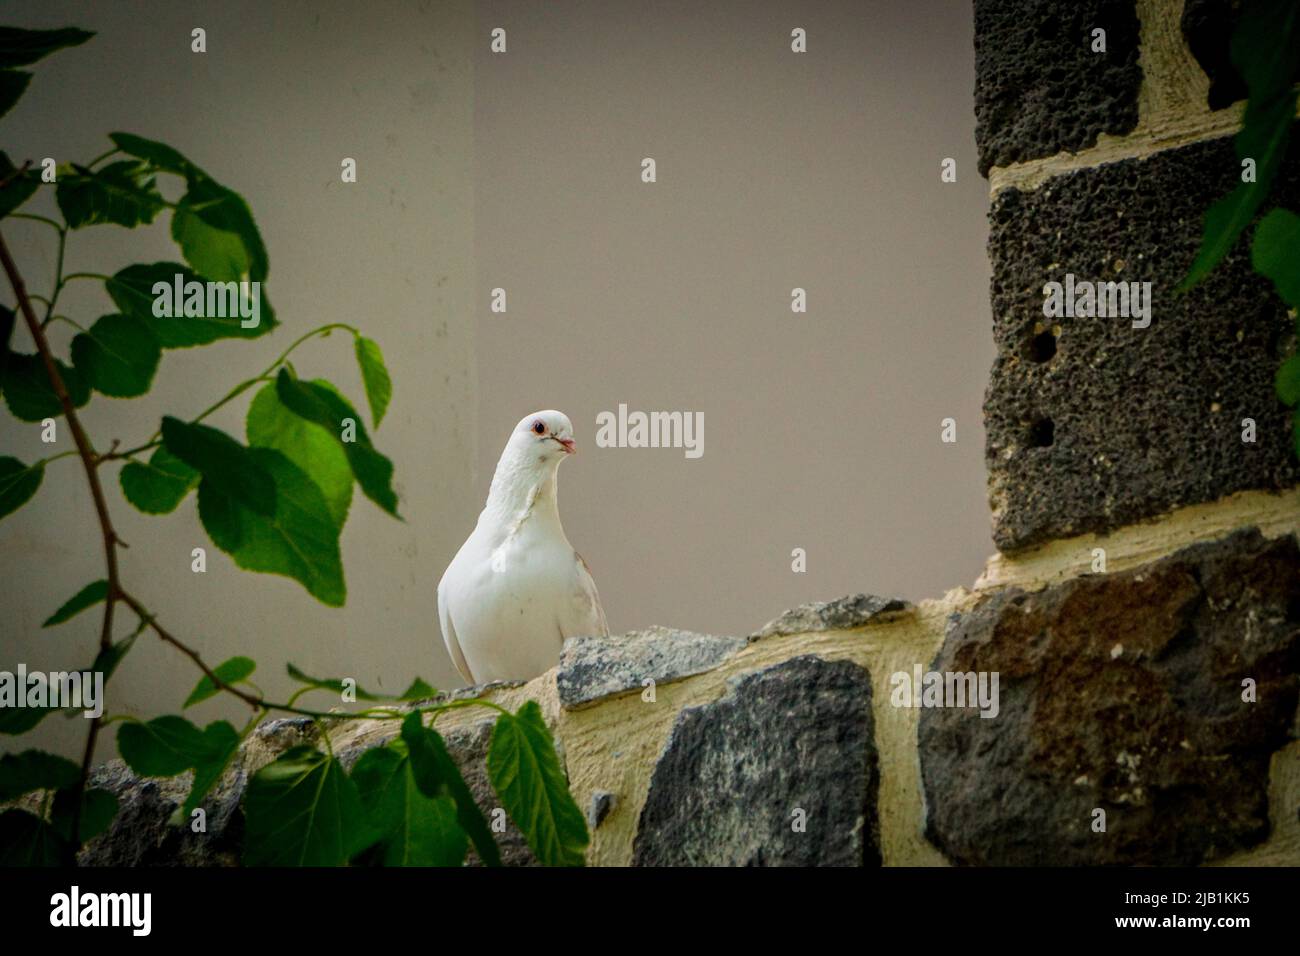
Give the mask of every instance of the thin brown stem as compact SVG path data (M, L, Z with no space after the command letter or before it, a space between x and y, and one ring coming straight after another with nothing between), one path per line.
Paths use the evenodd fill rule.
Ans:
M120 594L116 549L118 539L113 527L96 467L96 453L77 416L74 404L68 392L41 324L37 318L23 280L1 235L0 237L0 261L9 280L30 333L41 356L53 389L60 402L83 464L101 529L107 572L107 588L100 640L101 652L111 649L114 606ZM99 718L94 718L91 723L82 762L72 815L72 853L74 863L81 815L82 803L99 729Z

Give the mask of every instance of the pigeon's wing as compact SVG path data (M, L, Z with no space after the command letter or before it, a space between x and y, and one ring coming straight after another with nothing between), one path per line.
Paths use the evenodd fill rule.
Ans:
M459 644L443 584L441 582L438 591L438 607L441 626L445 644L454 664L459 672L469 685L473 685L475 682Z
M606 619L590 569L580 554L575 551L574 556L576 560L579 592L578 604L585 610L588 621L588 629L581 632L583 636L597 636L606 637L609 633Z

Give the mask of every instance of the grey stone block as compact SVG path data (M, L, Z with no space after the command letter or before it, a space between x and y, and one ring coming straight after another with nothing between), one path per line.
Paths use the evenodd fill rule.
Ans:
M634 845L634 864L660 866L698 865L737 866L880 865L876 802L878 781L869 674L855 663L803 656L732 680L726 695L716 702L682 710L655 768Z
M707 635L656 626L645 630L610 636L573 638L566 642L562 650L557 672L557 688L561 703L567 709L633 690L641 690L645 679L666 683L711 670L747 645L744 638Z
M1123 135L1136 127L1142 72L1138 62L1139 26L1134 0L975 0L976 130L980 172L987 176L989 169L1094 146L1100 133ZM1092 29L1106 30L1106 53L1092 53Z
M1293 536L1268 541L1252 528L1124 573L1085 576L1029 595L1014 588L995 594L952 623L931 671L999 673L1000 711L994 719L983 718L976 709L926 708L920 713L918 741L930 840L956 863L980 865L1194 865L1254 845L1269 834L1268 783L1270 756L1290 738L1300 692L1300 551ZM1245 678L1255 681L1256 702L1242 701ZM1105 811L1105 833L1092 830L1096 809Z
M862 626L882 614L910 609L913 605L903 600L861 593L829 601L809 603L787 611L750 637L750 641L772 636L850 629Z
M1241 167L1227 138L1055 177L1034 191L1000 191L990 212L994 335L998 350L985 399L986 451L995 543L1004 552L1087 531L1103 532L1189 504L1210 501L1243 489L1282 489L1300 482L1300 468L1290 447L1291 417L1274 393L1275 370L1294 347L1294 324L1269 282L1252 271L1246 237L1202 284L1184 296L1174 291L1198 251L1204 211L1237 183ZM1067 272L1090 282L1152 282L1151 327L1140 330L1125 318L1048 318L1043 315L1044 283L1064 280ZM1292 149L1267 204L1300 209L1300 151ZM1242 420L1256 421L1256 443L1242 443Z

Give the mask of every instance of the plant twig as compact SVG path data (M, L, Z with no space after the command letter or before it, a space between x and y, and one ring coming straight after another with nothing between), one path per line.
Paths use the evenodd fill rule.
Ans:
M116 550L118 538L113 527L96 467L96 453L81 424L42 327L36 316L21 276L1 235L0 238L0 259L30 333L41 356L53 389L60 402L83 464L101 530L107 570L107 586L100 640L101 652L111 649L113 613L120 591ZM93 718L87 737L72 814L71 853L75 861L83 799L99 729L99 718Z

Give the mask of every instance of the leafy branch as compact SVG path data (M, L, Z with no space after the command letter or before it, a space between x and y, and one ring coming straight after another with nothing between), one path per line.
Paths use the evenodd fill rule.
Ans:
M52 628L102 604L98 652L90 670L108 680L145 630L186 657L202 675L181 710L223 693L250 706L252 717L241 730L222 720L200 727L175 713L143 721L125 715L91 718L80 764L35 749L0 757L0 803L39 793L39 812L14 807L0 814L0 864L72 864L81 846L110 825L119 808L112 792L88 788L91 765L101 727L116 722L118 753L138 775L160 777L193 774L180 817L194 814L259 722L271 712L294 714L318 722L325 750L296 746L254 774L245 793L246 864L461 864L472 846L485 864L501 863L494 836L433 722L441 714L469 706L495 714L487 773L502 806L544 864L581 864L588 835L539 707L530 700L514 714L483 698L444 700L419 677L399 696L372 694L349 680L312 678L289 664L288 675L302 686L286 702L270 700L251 680L257 664L239 655L214 666L164 624L120 579L116 549L127 546L114 528L99 471L119 462L118 482L125 500L144 514L170 514L194 491L200 520L211 541L244 569L290 577L327 606L341 606L347 600L339 543L355 486L385 512L400 519L391 462L374 447L361 416L338 388L325 379L301 379L289 358L304 343L342 330L350 334L374 429L380 427L393 388L379 346L348 323L329 323L301 334L262 372L237 384L192 419L164 415L151 438L120 451L117 439L100 452L77 416L95 394L128 399L147 394L165 351L270 334L279 324L263 291L270 259L246 201L172 147L128 133L112 133L112 147L86 164L63 163L52 180L60 219L18 210L46 184L27 161L17 167L0 151L0 217L30 220L56 230L56 267L48 296L30 293L2 235L0 260L35 352L12 351L15 311L0 305L0 390L11 415L50 430L63 418L76 446L29 464L0 456L0 520L36 496L47 464L76 454L87 478L103 544L106 577L83 586L43 623ZM184 261L127 266L115 274L64 271L70 233L93 226L135 228L151 224L165 210L171 213L171 233ZM32 76L15 68L91 38L80 30L30 31L0 27L0 117L15 103ZM400 720L400 737L363 754L349 774L332 752L325 720ZM72 280L99 283L118 310L85 325L57 311L61 292ZM242 440L203 423L210 415L254 389ZM30 730L60 706L0 708L0 733L18 735ZM311 692L369 704L355 713L308 708L297 701ZM68 362L56 355L45 330L55 320L75 327ZM115 609L120 603L136 617L130 634L115 641ZM159 178L178 180L185 190L176 202L160 194Z

